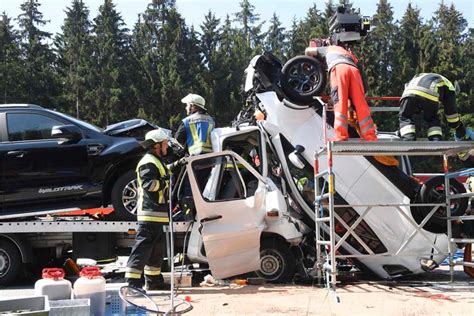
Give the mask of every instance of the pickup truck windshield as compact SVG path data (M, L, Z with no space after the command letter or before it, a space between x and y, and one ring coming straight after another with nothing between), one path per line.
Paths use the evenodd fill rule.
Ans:
M57 115L67 119L67 120L71 121L76 124L87 129L89 129L102 133L103 131L103 129L94 125L83 121L79 119L73 117L66 114L51 110L47 110Z

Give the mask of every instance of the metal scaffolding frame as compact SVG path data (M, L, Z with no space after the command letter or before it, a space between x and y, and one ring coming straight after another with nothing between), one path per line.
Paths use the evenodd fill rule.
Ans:
M335 175L333 169L333 155L383 156L387 155L396 156L404 155L409 156L443 156L445 179L445 188L449 188L449 179L469 172L473 174L474 170L449 173L448 157L467 150L474 148L474 142L462 142L446 141L434 142L420 141L408 142L380 140L376 142L369 142L361 140L351 140L343 142L337 142L327 141L326 128L324 131L325 147L315 153L314 166L316 242L316 250L317 256L315 266L319 280L325 275L326 284L329 289L335 290L337 279L336 258L353 258L381 256L401 256L402 252L418 233L430 242L436 254L449 256L451 279L452 281L454 268L452 242L474 242L474 239L452 239L452 221L459 220L473 220L474 216L451 216L450 200L472 196L472 193L459 194L453 195L446 191L446 203L432 204L393 204L335 205L334 201L335 187ZM356 234L355 229L364 219L367 214L374 207L390 207L395 209L414 227L414 231L396 252L391 253L375 254L365 242ZM447 253L441 250L427 236L423 228L440 206L446 207L447 213L449 248ZM346 255L336 254L337 250L349 236L354 237L368 254L354 255ZM334 211L337 207L366 207L357 220L350 226ZM404 212L402 207L429 206L431 210L419 224ZM335 220L346 228L343 236L338 236L335 231ZM327 170L319 171L319 158L325 155L327 159ZM318 182L321 178L325 179L328 186L327 193L322 190ZM322 201L327 201L327 216L323 212ZM467 266L474 267L474 263L462 263ZM402 256L423 255L409 253ZM323 121L325 121L326 114L324 109L323 116Z
M453 282L454 270L455 265L461 265L465 267L470 267L474 268L474 261L468 262L461 261L459 262L454 262L452 246L452 243L474 243L474 238L452 238L452 221L474 221L474 215L452 216L450 206L452 200L469 197L471 198L474 197L474 193L451 194L450 192L447 192L446 197L447 221L448 235L450 242L448 245L449 249L449 253L450 281ZM470 168L468 169L456 172L449 172L448 156L444 154L443 160L445 175L445 188L449 186L449 180L457 177L464 176L470 176L474 174L474 168Z

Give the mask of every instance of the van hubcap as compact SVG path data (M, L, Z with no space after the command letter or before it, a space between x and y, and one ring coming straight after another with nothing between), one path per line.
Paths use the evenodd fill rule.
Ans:
M272 279L277 277L277 275L274 275L279 273L283 266L283 259L279 254L272 252L266 252L261 254L261 267L260 271L263 275L268 276L272 276Z

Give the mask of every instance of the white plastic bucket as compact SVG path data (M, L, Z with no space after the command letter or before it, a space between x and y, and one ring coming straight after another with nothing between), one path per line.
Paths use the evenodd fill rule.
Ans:
M75 298L90 298L90 308L91 316L102 316L105 314L106 296L106 281L102 276L99 267L86 267L81 270L80 275L81 276L74 284L74 294Z
M42 270L42 278L35 283L34 292L36 296L47 295L49 300L58 300L71 299L72 289L71 282L64 279L65 273L63 269L59 268L46 268Z

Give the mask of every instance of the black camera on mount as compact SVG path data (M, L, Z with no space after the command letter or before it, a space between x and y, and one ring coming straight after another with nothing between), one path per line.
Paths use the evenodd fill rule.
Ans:
M341 6L338 7L336 12L331 18L329 22L329 29L333 40L335 44L340 43L352 43L359 42L364 35L365 37L370 29L370 21L367 17L362 17L355 13L347 13L345 7Z

